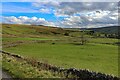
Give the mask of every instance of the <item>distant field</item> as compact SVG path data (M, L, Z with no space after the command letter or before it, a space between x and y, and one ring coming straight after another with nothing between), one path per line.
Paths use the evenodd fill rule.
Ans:
M44 62L49 63L63 67L72 67L84 69L89 69L95 71L103 72L104 73L118 75L117 68L118 70L118 62L117 64L118 56L118 46L103 44L97 44L91 43L84 45L67 44L57 43L53 44L49 42L50 43L42 43L26 44L15 47L13 47L2 49L16 54L19 54L27 57L31 57Z
M6 41L12 41L25 40L57 40L59 39L47 38L4 38L1 40Z
M114 44L118 42L118 39L106 38L93 38L89 40L90 42L97 43L104 43L102 44L106 43L110 44Z
M64 37L60 38L54 38L56 37L52 38L53 37L45 38L33 38L27 37L21 38L23 37L19 37L17 38L2 38L2 40L3 42L12 41L10 42L15 41L27 41L34 40L32 41L37 40L37 41L42 40L46 41L49 40L54 40L52 41L57 40L66 40L67 42L71 42L72 39L70 38L64 38L66 37L62 38ZM102 38L88 38L88 42L91 43L97 43L102 44L100 43L104 44L108 43L109 44L116 44L118 41L118 39ZM74 39L74 38L73 37L73 39ZM79 40L80 40L80 39L79 38Z

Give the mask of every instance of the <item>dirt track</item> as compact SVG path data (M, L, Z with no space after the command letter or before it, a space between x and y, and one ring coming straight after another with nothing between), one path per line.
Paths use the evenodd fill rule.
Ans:
M2 73L1 77L2 75L2 78L12 78L8 73L3 70L0 69L0 73Z

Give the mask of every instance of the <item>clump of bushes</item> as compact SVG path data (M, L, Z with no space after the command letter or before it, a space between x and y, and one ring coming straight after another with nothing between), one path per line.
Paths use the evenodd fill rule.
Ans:
M54 43L53 41L52 45L56 44Z
M65 32L67 33L64 33L65 36L69 36L69 33Z

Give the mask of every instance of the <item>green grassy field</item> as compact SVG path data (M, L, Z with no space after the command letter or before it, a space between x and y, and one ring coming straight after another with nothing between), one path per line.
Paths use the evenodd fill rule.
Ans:
M118 70L118 61L117 63L118 57L118 47L113 45L101 44L97 44L91 43L84 45L67 44L63 43L55 43L54 45L49 42L50 43L40 43L26 44L15 47L12 47L3 49L3 50L8 51L13 53L22 55L27 57L31 57L44 62L49 63L63 67L70 68L68 67L72 67L84 69L88 69L99 72L103 72L104 73L118 75L117 68Z
M59 28L53 28L42 26L37 26L19 25L12 25L6 24L4 25L3 26L3 33L2 31L3 37L2 39L3 43L3 50L14 53L14 54L18 54L26 57L30 57L42 62L55 65L62 67L68 68L72 67L80 69L89 69L93 71L100 72L108 74L112 74L116 76L118 76L118 45L115 44L119 41L117 39L103 38L92 38L91 36L87 35L88 40L87 44L83 45L80 45L80 32L74 31L76 32L71 31L67 30L69 31ZM15 46L5 47L6 45L8 46L12 44L18 44ZM7 68L9 67L7 63L5 62L4 63L5 68ZM69 37L64 35L66 32L69 33ZM24 44L19 43L21 40ZM35 41L42 41L40 42L33 42ZM15 65L10 64L8 64L13 66Z
M25 40L26 42L26 40L30 41L28 40L57 40L59 39L47 38L4 38L1 40L6 41L12 41Z
M89 41L95 43L104 43L102 44L106 43L110 44L114 44L118 42L118 39L114 39L106 38L93 38Z

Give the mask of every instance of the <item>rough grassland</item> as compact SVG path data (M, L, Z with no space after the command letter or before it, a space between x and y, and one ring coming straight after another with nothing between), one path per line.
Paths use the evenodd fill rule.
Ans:
M18 59L17 59L14 57L4 54L2 54L3 58L2 63L3 64L2 68L6 70L6 71L10 73L13 78L52 78L50 77L54 78L58 78L61 76L57 76L56 74L53 74L53 73L46 70L39 69L36 67L34 67L26 62L26 61Z
M118 61L117 63L118 57L118 47L113 45L101 44L95 44L93 43L84 45L66 44L58 43L54 44L48 43L35 43L33 44L26 44L15 47L13 47L2 49L13 53L14 53L29 57L32 57L36 59L40 60L44 62L49 63L60 66L65 67L72 67L84 69L89 69L94 71L101 72L109 74L113 74L117 76L118 74Z

